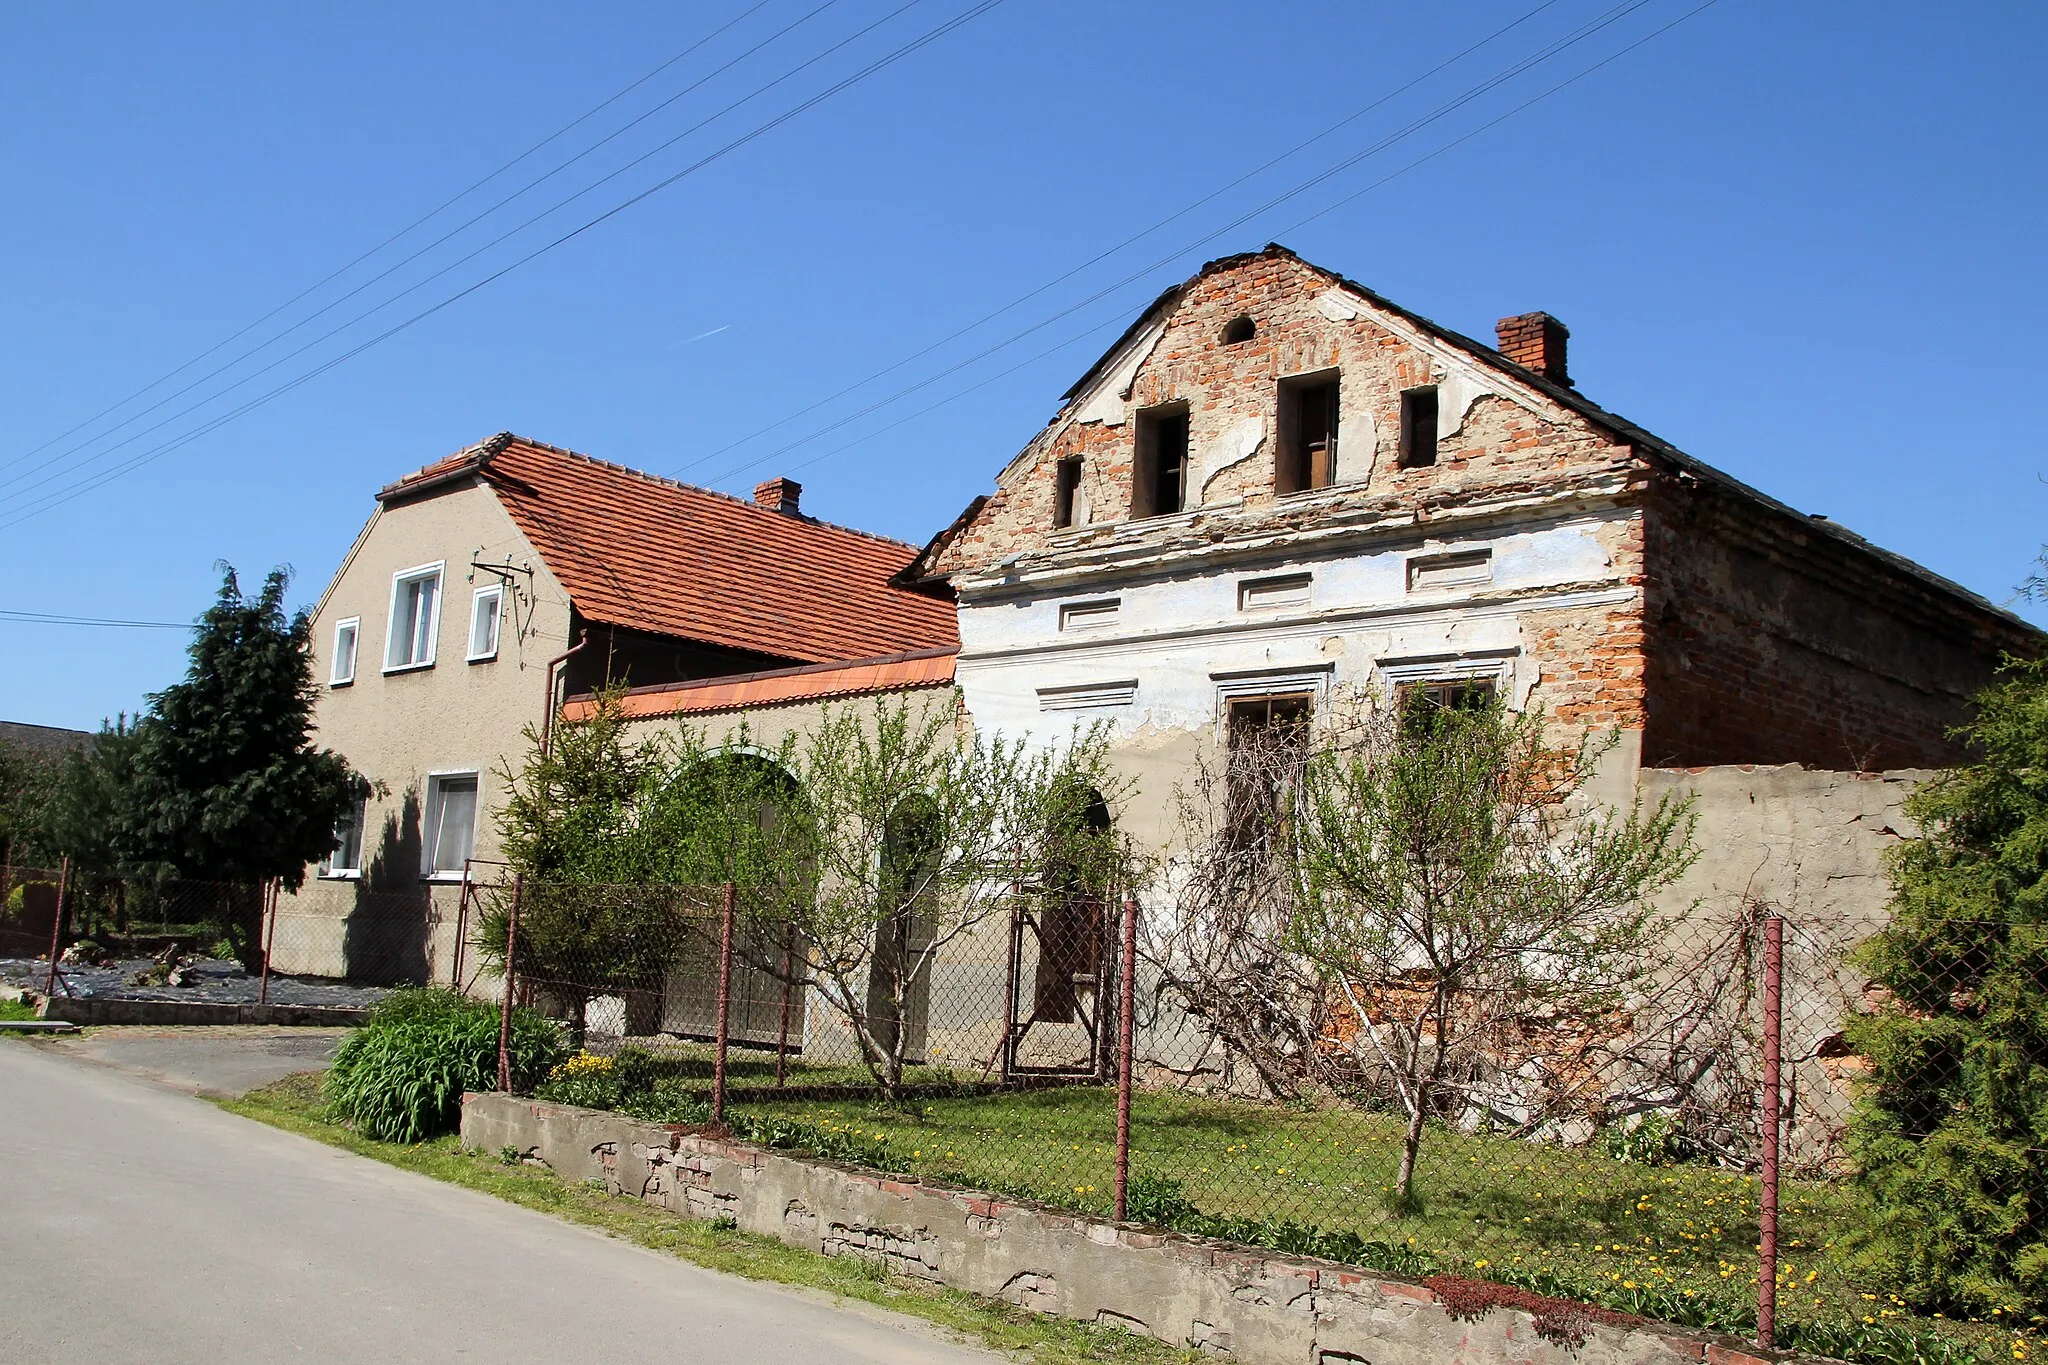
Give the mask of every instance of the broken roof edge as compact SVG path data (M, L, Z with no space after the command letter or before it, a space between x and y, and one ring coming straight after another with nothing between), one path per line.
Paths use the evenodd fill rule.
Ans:
M1811 517L1586 398L1573 387L1553 381L1504 355L1501 351L1406 308L1365 285L1307 259L1280 243L1270 242L1258 251L1240 252L1208 261L1192 276L1163 291L1061 397L1061 408L1048 429L1067 413L1080 393L1110 366L1128 344L1164 310L1174 306L1189 288L1209 275L1267 257L1289 259L1332 280L1338 286L1506 374L1634 448L1639 457L1652 464L1661 461L1776 516L1821 533L1843 549L1861 553L1890 569L2047 641L2048 632L1964 586L1827 518ZM1041 430L1008 462L1012 465L1044 437ZM910 567L922 566L938 543L937 537ZM940 534L958 536L953 527Z
M628 719L649 719L680 714L705 714L885 692L914 690L951 685L954 677L952 662L959 654L958 646L939 646L882 656L808 664L627 689L622 695ZM587 717L595 701L595 693L583 693L564 699L562 714L572 720ZM730 698L699 706L689 705L691 697L723 691L735 694ZM833 687L830 679L866 672L875 675L857 684Z

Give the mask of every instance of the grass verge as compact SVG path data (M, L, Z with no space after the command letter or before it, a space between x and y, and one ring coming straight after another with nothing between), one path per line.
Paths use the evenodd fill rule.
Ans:
M230 1112L410 1171L485 1193L711 1269L767 1282L806 1288L925 1320L985 1348L1011 1353L1036 1365L1070 1365L1106 1361L1145 1365L1184 1365L1204 1357L1115 1329L1034 1314L1003 1302L881 1274L872 1264L850 1257L829 1257L733 1228L681 1216L561 1180L545 1169L505 1164L493 1155L464 1152L454 1137L410 1145L376 1142L326 1121L318 1074L303 1072L219 1105Z

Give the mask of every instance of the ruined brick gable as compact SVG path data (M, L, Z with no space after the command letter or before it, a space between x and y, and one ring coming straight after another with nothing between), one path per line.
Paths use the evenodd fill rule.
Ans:
M1334 510L1390 516L1572 490L1624 496L1641 472L1627 445L1543 394L1283 250L1271 249L1209 267L1146 321L1071 396L1058 417L999 475L997 492L928 565L939 574L974 573L1014 555L1069 551L1110 534L1193 544L1283 531L1328 518ZM1327 488L1284 494L1277 491L1282 383L1316 375L1335 375L1340 391L1335 481ZM1190 455L1186 507L1176 514L1134 517L1137 414L1173 403L1187 405ZM1433 467L1400 468L1401 393L1434 384L1445 400ZM1056 468L1071 456L1081 460L1075 526L1055 530ZM1255 331L1249 341L1226 342L1226 329L1245 318Z

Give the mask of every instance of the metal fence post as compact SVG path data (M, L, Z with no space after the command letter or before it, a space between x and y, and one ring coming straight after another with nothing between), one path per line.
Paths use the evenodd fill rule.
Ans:
M513 1089L510 1049L511 1024L514 1001L516 939L523 888L523 875L515 879L512 903L509 911L504 962L504 980L501 1010L498 1055L498 1088L501 1093L508 1093Z
M65 914L69 875L69 860L68 855L63 858L60 869L60 879L51 932L50 961L48 976L44 993L46 997L54 997L59 978L59 963L61 948L61 937Z
M711 1122L715 1124L723 1124L726 1104L730 1001L735 900L735 884L729 881L724 886L718 988L716 1007L716 1034Z
M1119 984L1120 1001L1114 1192L1114 1215L1117 1221L1127 1220L1133 1076L1137 903L1135 897L1126 893L1123 904Z
M275 941L281 886L281 879L270 879L265 882L266 921L259 980L259 1004L267 1004L267 990Z
M785 944L782 956L780 1011L774 1084L782 1088L786 1082L786 1057L790 1031L793 1000L793 985L792 981L794 940L794 925L785 928Z
M1764 920L1763 1036L1761 1116L1761 1162L1759 1214L1758 1345L1766 1351L1774 1348L1776 1295L1781 1091L1783 919L1772 914Z

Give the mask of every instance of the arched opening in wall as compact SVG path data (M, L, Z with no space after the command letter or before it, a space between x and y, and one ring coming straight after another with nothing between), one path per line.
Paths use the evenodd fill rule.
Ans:
M932 883L941 865L943 834L939 811L930 796L916 792L903 800L885 825L878 873L878 903L881 910L869 967L866 995L867 1024L877 1046L893 1056L900 1040L902 1061L922 1065L927 1059L932 947L936 929L930 906L934 891Z
M1221 341L1225 345L1235 345L1250 341L1256 336L1256 323L1248 316L1239 316L1228 323L1223 330Z
M1108 1055L1103 1002L1113 969L1111 913L1116 840L1112 816L1100 792L1083 786L1057 802L1054 827L1047 831L1047 853L1035 885L1030 886L1013 926L1012 955L1016 993L1011 1002L1007 1069L1013 1073L1098 1074Z
M736 919L729 1006L729 1037L733 1043L801 1053L806 1039L807 1005L797 934L787 915L788 896L808 895L808 886L784 886L791 873L781 856L777 827L800 812L805 798L794 778L771 758L734 749L712 755L678 773L643 818L662 822L655 839L668 852L678 880L690 882L707 897L668 971L656 1010L661 1032L702 1039L716 1037L719 969L719 900L726 878L735 882Z

